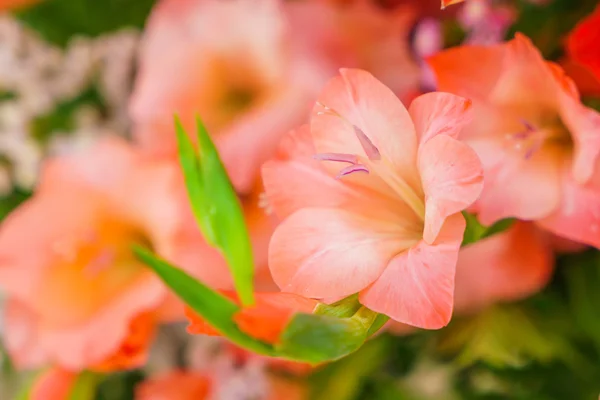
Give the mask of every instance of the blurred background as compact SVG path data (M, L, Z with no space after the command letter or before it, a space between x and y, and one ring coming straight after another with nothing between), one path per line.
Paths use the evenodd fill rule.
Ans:
M78 151L103 136L119 135L159 153L168 153L174 141L158 141L176 111L185 119L199 111L212 132L249 129L289 130L305 117L307 107L324 82L338 67L360 67L370 70L408 103L417 95L435 88L435 81L423 59L446 47L464 44L492 45L513 37L516 31L528 35L546 58L561 64L578 82L585 104L600 109L600 86L594 77L585 75L565 50L566 39L577 23L594 10L597 0L472 0L441 10L439 0L289 0L276 11L265 13L266 1L248 0L240 11L241 0L218 0L232 9L214 7L215 1L194 0L0 0L0 221L35 192L42 160ZM392 325L353 355L334 363L315 368L253 357L217 338L186 335L184 323L163 326L158 331L147 363L143 367L117 372L94 382L94 399L110 400L131 399L200 399L204 388L187 398L176 394L142 398L142 390L153 391L148 380L172 369L194 371L201 376L212 370L226 370L212 396L218 399L303 399L332 400L385 399L434 400L482 399L565 400L596 399L600 392L600 253L596 250L557 241L548 270L529 289L512 298L498 298L455 315L449 326L439 331L423 331ZM275 114L286 116L263 124L242 114L280 79L304 89L291 100L283 93ZM37 372L18 369L0 344L0 399L18 399ZM245 151L242 145L223 156L246 208L260 204L256 181L237 172L254 168L264 157L230 166L227 162ZM226 85L231 85L232 98L222 103L211 100ZM245 37L246 42L220 46L236 34ZM519 285L521 271L513 272L505 283ZM487 266L485 255L474 254L476 265ZM518 250L519 240L514 240L507 250ZM177 379L161 383L176 386ZM600 33L595 39L600 53ZM218 52L227 50L227 60ZM0 321L0 333L7 327Z

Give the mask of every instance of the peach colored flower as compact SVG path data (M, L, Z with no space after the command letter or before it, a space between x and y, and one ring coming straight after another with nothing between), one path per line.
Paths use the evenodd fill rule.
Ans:
M534 294L543 288L551 278L554 264L554 256L549 238L532 223L518 222L505 231L462 248L459 254L456 274L455 311L459 313L466 313L476 311L497 302L519 300Z
M210 284L227 286L232 283L227 270L210 269L203 263L212 263L208 252L202 250L202 241L187 208L179 167L172 163L152 161L137 153L120 140L112 138L98 144L82 154L51 160L44 167L39 185L33 197L7 217L0 228L0 284L9 299L6 314L6 346L18 367L34 367L48 363L74 370L95 366L103 370L143 364L156 322L175 317L163 307L173 302L171 295L155 275L132 255L131 244L149 245L164 258L181 265Z
M600 151L600 115L595 111L582 105L577 90L571 81L557 65L544 61L539 52L525 36L518 34L515 39L505 44L488 47L464 46L448 50L431 57L429 61L435 71L440 89L471 98L474 105L474 120L464 131L461 138L476 150L484 165L486 185L475 207L483 224L490 224L505 217L515 217L525 220L534 220L542 227L558 235L595 246L600 246L600 176L597 162Z
M276 293L256 293L256 302L253 306L244 308L234 316L234 320L242 331L249 335L266 342L273 343L278 342L281 334L294 315L298 313L312 313L317 305L317 301L288 293L274 292ZM187 329L190 334L221 335L191 309L186 308L186 315L190 324ZM237 297L234 291L221 291L228 297L237 301Z
M278 216L284 219L273 235L269 253L269 264L275 281L283 291L328 301L340 299L358 292L361 303L398 321L423 328L440 328L449 322L452 311L456 260L466 224L460 212L478 198L482 183L481 165L475 153L467 146L455 139L463 125L468 122L470 101L445 93L432 93L418 97L407 110L388 88L366 71L342 69L341 74L327 84L314 109L310 125L290 134L283 143L279 156L262 167L268 201Z

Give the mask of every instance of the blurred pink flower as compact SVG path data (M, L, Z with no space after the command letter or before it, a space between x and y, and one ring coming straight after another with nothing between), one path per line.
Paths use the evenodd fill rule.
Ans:
M260 165L273 154L282 135L305 120L322 85L343 66L359 67L370 70L399 93L415 91L418 86L419 69L409 55L408 37L412 15L403 9L388 14L365 1L346 6L313 1L283 3L277 0L162 0L150 18L143 43L140 71L130 108L135 124L135 138L154 153L173 154L175 150L173 114L178 113L189 130L193 132L193 117L196 112L202 118L213 137L236 189L243 194L251 193L259 176Z
M358 292L361 303L398 321L423 328L440 328L448 323L452 312L455 265L466 222L460 212L478 198L482 183L481 166L474 152L455 138L464 124L468 122L470 103L466 100L446 93L432 93L416 98L408 111L388 88L365 71L344 69L326 85L313 112L310 125L290 134L283 143L278 157L262 168L269 203L279 217L285 218L274 234L270 245L269 262L273 277L282 290L328 301L340 299Z
M177 304L157 277L132 255L131 244L148 245L161 256L180 265L214 286L228 287L232 284L227 270L216 268L212 260L220 260L220 256L203 250L203 243L186 204L179 168L175 163L156 162L134 152L125 142L112 138L103 141L84 153L49 161L42 172L40 183L33 197L6 218L0 228L0 285L9 298L6 312L6 345L17 366L24 368L50 363L74 370L90 367L107 370L138 365L143 362L157 322L183 315L183 308Z
M600 115L595 111L582 105L577 90L572 82L557 65L544 61L539 52L525 36L519 34L515 39L507 43L490 47L464 46L442 52L428 59L436 73L439 89L473 99L475 119L464 131L461 138L476 150L484 166L485 174L485 187L475 208L482 223L489 224L507 217L536 221L538 225L560 236L591 245L600 246L600 175L597 162L600 151Z

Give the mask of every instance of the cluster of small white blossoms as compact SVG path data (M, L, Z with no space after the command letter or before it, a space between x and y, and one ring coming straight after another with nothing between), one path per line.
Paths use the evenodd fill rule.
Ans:
M128 130L127 103L131 91L135 59L139 41L139 32L132 30L124 30L96 38L74 37L65 49L49 44L9 15L0 15L0 91L15 94L12 98L0 101L0 195L10 192L13 186L32 188L35 184L41 159L46 155L70 150L75 146L85 145L93 138L106 133L124 133ZM93 106L83 106L74 112L74 132L52 132L50 143L44 146L31 136L31 122L36 118L49 114L60 104L74 98L95 83L106 105L107 111L104 116Z

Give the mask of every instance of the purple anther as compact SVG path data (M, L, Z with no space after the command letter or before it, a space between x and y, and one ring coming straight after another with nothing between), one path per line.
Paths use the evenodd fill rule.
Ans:
M357 172L362 172L369 173L369 171L367 167L361 164L357 164L355 165L351 165L342 169L338 174L337 173L336 179L340 179L344 176Z
M378 149L361 129L355 126L354 127L354 131L356 135L359 140L361 145L367 156L371 160L381 160L381 155Z
M339 153L320 153L313 155L313 158L320 161L326 161L343 162L353 164L353 165L358 163L358 158L356 155Z
M528 121L522 118L519 120L526 129L526 131L531 132L536 131L537 129L535 126Z
M525 159L528 160L541 148L543 144L543 140L538 140L530 147L524 155Z

